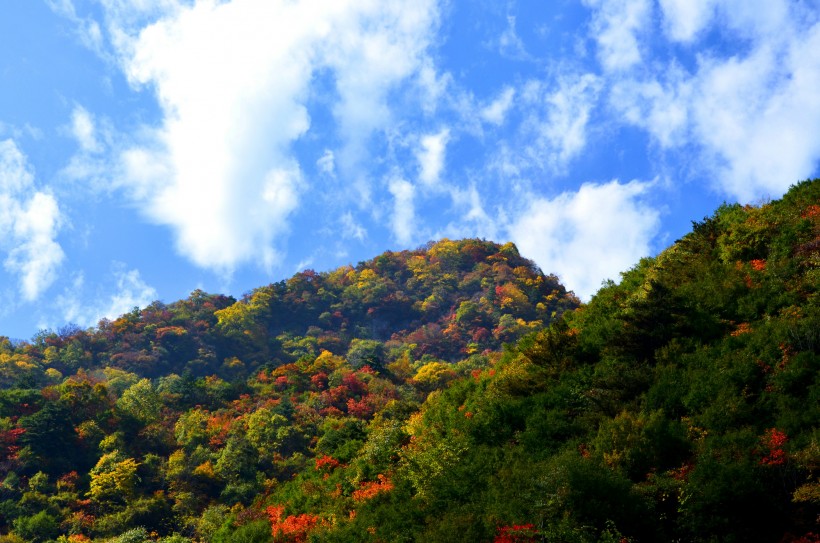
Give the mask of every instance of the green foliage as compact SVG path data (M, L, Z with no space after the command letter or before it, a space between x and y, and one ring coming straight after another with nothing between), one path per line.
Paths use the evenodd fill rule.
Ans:
M782 200L757 207L725 205L656 257L643 259L582 306L551 276L544 275L511 244L501 246L481 240L441 241L324 273L308 270L249 293L240 300L198 292L168 306L158 302L86 331L74 328L38 334L29 344L0 339L0 541L118 542L423 541L808 541L820 511L820 180L797 185Z

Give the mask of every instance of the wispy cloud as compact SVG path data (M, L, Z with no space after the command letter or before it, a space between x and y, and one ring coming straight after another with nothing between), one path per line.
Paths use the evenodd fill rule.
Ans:
M416 156L419 163L419 179L424 186L431 187L435 186L438 182L445 165L446 147L450 137L450 131L446 128L442 128L439 132L423 136L420 140Z
M480 111L481 118L486 122L496 125L500 125L504 123L507 114L513 104L513 99L515 95L515 89L510 86L506 86L497 97Z
M349 239L356 239L362 242L367 236L367 232L354 218L351 212L348 211L342 215L341 220L340 220L342 229L341 231L342 237Z
M530 57L523 42L516 31L516 17L508 14L507 19L507 25L504 31L499 38L499 48L501 55L517 60L528 60Z
M715 187L734 198L749 202L762 196L779 195L795 181L812 173L820 159L820 142L814 135L815 127L820 125L820 100L816 91L820 82L820 25L815 18L806 18L798 6L780 1L741 3L726 0L694 5L670 0L661 4L670 39L696 43L702 31L719 18L725 35L748 40L745 52L728 55L707 47L698 56L697 66L689 70L676 61L654 62L652 71L639 70L632 74L621 75L611 83L610 102L626 122L647 130L660 148L685 154L698 153L701 175L716 179Z
M583 150L587 142L587 133L592 111L596 105L601 88L601 79L591 73L577 75L566 75L561 77L556 86L549 86L539 81L531 81L521 93L521 98L527 107L527 114L519 129L520 147L524 150L519 159L521 170L537 166L559 173L563 172L569 162Z
M59 309L63 323L72 323L85 327L95 326L103 318L112 320L130 311L135 307L145 307L158 298L157 291L143 280L138 269L130 269L123 263L115 261L112 265L111 274L106 281L102 282L89 294L86 287L84 274L79 273L74 276L69 287L56 297L56 304Z
M97 129L92 115L84 108L80 106L76 106L72 112L71 121L71 133L78 143L82 151L92 153L99 152L102 148L97 136Z
M394 201L393 211L390 220L392 228L393 234L398 242L404 246L408 246L416 239L417 235L414 200L416 191L414 186L408 181L401 179L394 179L389 182L389 191L393 197Z

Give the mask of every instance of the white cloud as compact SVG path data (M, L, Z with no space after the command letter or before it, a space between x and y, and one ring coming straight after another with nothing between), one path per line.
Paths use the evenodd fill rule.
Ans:
M553 199L534 197L528 207L508 229L511 239L516 243L522 254L532 259L543 269L558 275L566 286L582 298L587 299L598 290L604 280L617 277L619 273L631 267L639 258L649 255L651 241L659 228L659 213L641 199L653 184L635 181L624 184L613 181L602 185L585 184L576 192L562 194Z
M352 215L349 211L342 215L341 220L342 231L341 233L344 238L351 239L355 239L362 241L366 238L367 232L360 224L356 222Z
M424 186L431 187L437 184L445 164L446 147L450 137L450 129L444 128L437 133L424 136L420 141L420 148L415 155L420 165L419 179Z
M702 0L698 1L686 0L659 0L664 19L665 32L672 40L686 43L692 41L696 36L707 28L714 13L716 0Z
M83 151L92 153L101 151L101 146L97 138L96 129L93 117L87 110L80 106L76 106L72 112L71 127L71 132Z
M116 262L112 264L112 274L107 283L110 293L104 293L99 290L89 297L84 295L85 287L84 275L80 273L75 276L70 287L66 288L64 292L56 298L56 303L62 314L63 322L69 322L85 327L95 326L102 318L112 320L130 311L135 307L144 307L156 300L158 296L156 290L145 282L137 269L128 270L124 263Z
M516 16L507 15L507 26L499 39L499 47L501 55L518 60L525 60L529 58L529 54L527 52L523 42L516 32Z
M452 187L450 191L452 200L455 206L462 211L458 221L447 225L441 234L436 234L433 238L446 237L453 239L478 236L487 239L500 239L499 234L501 230L501 225L506 222L506 215L500 208L492 215L486 211L481 194L474 184L463 189Z
M692 82L680 68L673 65L667 69L664 81L650 80L646 81L626 80L615 83L611 88L610 103L623 117L627 122L645 129L655 138L662 148L669 148L684 145L689 137L690 111L693 89Z
M83 45L101 56L105 57L103 33L98 23L92 19L84 19L78 16L74 5L71 0L46 0L46 3L53 12L69 20L75 24L78 37Z
M163 113L162 125L149 130L119 153L120 183L153 221L172 227L178 251L197 265L229 273L239 264L257 262L268 268L277 262L276 244L288 232L289 219L310 187L290 147L311 129L308 105L318 73L335 83L334 95L321 97L333 112L342 144L337 152L322 157L317 165L324 174L341 173L351 179L351 199L369 200L366 149L373 132L390 127L393 115L387 98L400 82L409 81L432 93L438 79L426 52L438 19L436 0L400 0L392 2L344 0L300 1L238 0L219 2L130 2L107 0L103 2L107 23L108 37L131 84L154 92Z
M783 50L777 51L763 45L746 58L704 63L698 76L698 88L692 102L693 128L698 139L714 157L722 188L728 193L744 201L750 201L762 196L778 196L792 184L813 172L820 158L820 141L816 136L816 127L820 126L820 53L820 23L809 32L795 39Z
M642 59L641 49L637 35L643 31L651 20L651 14L652 6L649 0L584 0L585 4L595 9L591 30L594 38L598 44L598 52L599 60L607 71L615 71L628 69L640 63Z
M560 80L558 89L546 91L541 84L528 85L522 96L530 103L529 114L522 126L522 145L525 150L523 160L528 164L540 164L556 171L562 171L569 162L584 149L587 139L587 130L592 110L597 102L601 89L601 80L593 74L584 74L579 76L567 76Z
M395 237L398 242L405 246L410 245L417 236L414 201L415 193L415 188L410 182L400 179L395 179L389 182L389 191L394 199L394 206L391 221L391 226Z
M484 121L496 125L502 125L511 106L515 94L515 88L508 86L502 90L498 97L480 111L480 116Z
M780 1L747 4L726 0L715 4L714 11L728 24L724 32L749 40L748 52L727 57L704 46L696 67L691 73L675 63L657 65L654 76L620 79L612 85L611 103L627 122L646 129L662 148L697 153L702 173L714 179L717 188L734 198L747 202L766 196L779 196L795 181L812 174L820 160L820 142L815 134L820 122L820 96L816 91L820 82L820 24L804 17L796 6L790 13L788 5ZM694 39L702 26L709 23L707 13L699 23L685 22L686 29L672 35L681 39ZM664 9L675 11L675 21L695 17L689 9L670 2Z
M27 166L26 159L12 140L0 141L0 247L8 252L4 264L6 269L19 277L21 294L25 301L35 301L57 278L57 271L65 256L62 249L55 239L62 223L62 216L56 200L52 194L34 189L34 177Z
M317 161L317 166L320 172L332 178L335 177L335 158L334 154L330 149L326 149L321 157Z

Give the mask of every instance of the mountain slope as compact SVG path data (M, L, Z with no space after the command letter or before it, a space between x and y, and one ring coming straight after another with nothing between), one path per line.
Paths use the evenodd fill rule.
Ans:
M173 305L156 304L90 330L39 335L31 344L4 344L0 355L6 387L0 393L0 529L7 541L198 541L231 542L309 541L820 542L820 179L797 184L782 200L755 207L724 205L656 258L646 258L582 306L508 246L473 240L439 242L419 251L386 254L358 266L324 274L305 273L247 294L241 301L199 293Z

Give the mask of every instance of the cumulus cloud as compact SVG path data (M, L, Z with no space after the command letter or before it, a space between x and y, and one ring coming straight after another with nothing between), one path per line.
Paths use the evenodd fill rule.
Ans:
M388 102L389 93L401 82L413 81L420 86L438 81L426 53L439 14L434 0L381 2L345 0L301 1L237 0L222 2L127 2L103 1L107 32L118 62L133 86L155 93L163 115L159 126L145 127L140 136L118 154L119 183L153 221L172 227L178 252L200 266L229 274L237 265L254 262L268 269L278 262L277 241L287 234L289 219L310 187L291 147L311 130L309 100L315 95L314 82L328 77L334 91L324 99L334 115L341 148L320 158L317 166L324 175L345 174L362 202L370 198L363 158L372 132L390 126L393 113Z
M816 127L820 125L820 95L816 92L820 83L820 23L798 40L794 40L779 52L763 45L746 58L704 62L698 75L697 87L692 104L693 129L698 139L713 157L722 187L726 192L744 201L750 201L762 195L779 195L793 183L811 173L820 159L820 141L816 136Z
M424 186L431 187L438 183L441 173L445 165L446 146L450 136L450 129L444 128L437 133L424 136L420 139L420 148L415 155L420 165L419 179Z
M51 193L35 190L34 177L28 167L26 159L13 140L0 141L0 239L0 247L8 253L3 265L7 270L19 277L21 297L27 301L34 301L55 281L59 267L65 256L56 238L62 224L62 215L55 198Z
M56 303L62 314L63 322L70 322L85 327L95 326L103 318L112 320L130 311L135 307L145 307L158 298L156 290L145 282L137 269L128 269L126 265L120 262L115 262L112 266L112 272L105 286L99 287L89 300L85 293L85 279L82 273L76 274L70 287L66 288L64 292L56 298ZM101 292L107 287L108 293Z
M596 292L604 280L616 277L649 253L651 241L659 229L659 213L645 202L643 198L651 187L651 183L634 181L625 184L615 181L604 184L585 184L576 192L566 192L552 199L533 197L531 203L508 228L509 235L523 254L532 259L543 269L558 275L567 287L586 300Z
M415 195L415 187L408 181L401 179L394 179L389 182L389 191L394 199L393 213L390 222L394 236L399 243L405 246L410 245L417 236L414 201Z

